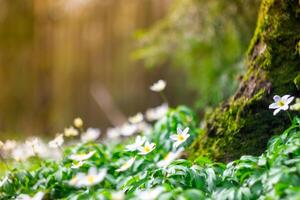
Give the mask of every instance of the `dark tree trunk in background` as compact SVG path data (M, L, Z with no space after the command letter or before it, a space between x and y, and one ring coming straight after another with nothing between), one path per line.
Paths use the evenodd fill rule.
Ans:
M289 124L288 118L285 113L281 113L273 117L273 111L268 109L268 105L273 102L272 98L274 94L283 95L288 94L300 97L300 1L296 0L262 0L257 26L248 51L246 63L247 67L247 71L240 83L240 86L235 95L211 113L207 115L205 132L195 141L190 150L190 157L193 159L199 156L208 156L216 160L228 161L235 159L244 154L258 155L266 148L267 142L272 135L281 133Z

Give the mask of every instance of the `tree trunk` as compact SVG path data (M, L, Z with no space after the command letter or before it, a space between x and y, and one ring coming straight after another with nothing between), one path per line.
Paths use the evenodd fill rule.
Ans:
M281 133L289 123L286 113L281 113L273 117L273 112L268 109L268 105L273 102L272 98L274 94L283 95L288 94L299 97L300 79L300 1L296 0L262 0L259 16L255 33L250 44L246 60L247 70L241 81L240 86L235 95L211 113L207 114L205 130L194 143L189 151L191 160L200 156L208 156L216 160L228 161L235 159L244 154L258 155L266 148L267 141L272 135Z

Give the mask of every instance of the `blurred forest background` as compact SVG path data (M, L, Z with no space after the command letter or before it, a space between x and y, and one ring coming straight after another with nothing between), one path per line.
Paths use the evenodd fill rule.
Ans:
M171 105L186 104L201 112L207 107L214 106L232 94L237 86L238 77L243 71L243 61L247 46L254 31L259 4L258 0L109 0L0 0L0 138L19 136L54 134L72 122L73 117L81 116L88 126L104 128L114 125L102 108L111 104L124 116L134 115L137 111L144 111L148 108L160 105L161 101L160 97L149 90L149 85L161 78L168 82L166 93Z

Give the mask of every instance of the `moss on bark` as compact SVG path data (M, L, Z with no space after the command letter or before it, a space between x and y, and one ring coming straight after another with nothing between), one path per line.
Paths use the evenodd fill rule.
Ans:
M273 134L278 134L285 129L289 118L283 112L278 116L274 117L268 107L272 100L274 94L282 95L287 94L299 96L300 68L300 6L298 0L263 0L261 4L256 31L249 46L246 63L247 71L242 80L236 94L211 113L206 115L206 127L204 133L193 144L189 150L190 159L194 159L199 156L208 156L216 160L228 161L237 158L243 154L249 154L256 155L261 153L265 148L268 140Z

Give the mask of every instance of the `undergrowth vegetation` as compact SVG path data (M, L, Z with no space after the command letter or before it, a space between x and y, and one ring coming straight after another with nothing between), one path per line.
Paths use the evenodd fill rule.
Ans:
M265 152L259 157L247 155L227 164L214 162L202 156L195 160L187 160L188 156L183 151L201 131L198 127L198 122L193 112L186 107L181 106L175 109L169 109L166 115L156 122L150 132L141 134L136 138L130 138L121 142L110 141L102 142L91 141L79 142L70 141L68 145L62 146L58 138L53 141L57 146L64 153L60 160L50 159L39 159L37 155L30 158L26 161L12 165L8 161L9 169L0 180L0 199L111 199L115 200L128 199L157 199L161 200L170 199L219 199L300 199L300 118L294 117L292 124L285 132L271 139ZM79 128L77 132L83 132L83 128ZM78 126L83 124L78 121Z

